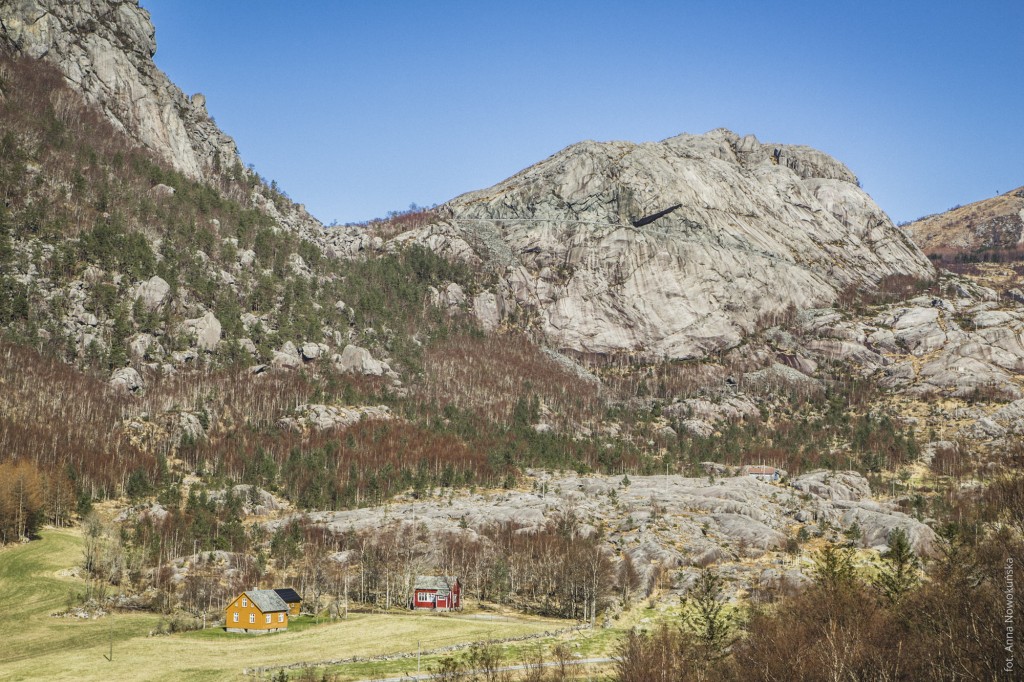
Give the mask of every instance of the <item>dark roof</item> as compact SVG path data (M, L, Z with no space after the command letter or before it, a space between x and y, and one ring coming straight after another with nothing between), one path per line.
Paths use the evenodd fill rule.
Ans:
M271 589L265 590L251 590L244 593L255 606L263 613L287 611L289 607L276 591Z
M416 578L414 585L414 590L435 590L442 594L447 594L458 580L457 576L433 576L421 575Z
M298 603L302 601L300 596L293 588L275 588L273 591L285 602L289 604Z

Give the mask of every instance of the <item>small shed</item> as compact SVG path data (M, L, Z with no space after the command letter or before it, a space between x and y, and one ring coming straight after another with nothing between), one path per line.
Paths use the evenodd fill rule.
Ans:
M248 590L239 595L226 607L225 627L228 632L252 634L262 634L287 630L288 626L289 605L272 589L266 590Z
M776 482L780 480L784 472L774 467L762 465L750 465L743 467L743 473L748 476L763 481L767 481Z
M415 610L427 609L432 610L446 610L461 609L461 585L457 576L435 576L421 575L416 578L413 589L413 596L411 602L411 608Z
M301 601L302 601L300 595L292 588L275 588L273 591L289 606L289 616L298 616L300 611Z

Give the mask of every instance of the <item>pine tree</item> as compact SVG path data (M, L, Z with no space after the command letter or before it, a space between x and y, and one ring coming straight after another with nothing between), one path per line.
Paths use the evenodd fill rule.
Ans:
M813 577L817 585L829 592L836 592L853 586L857 580L857 573L853 561L853 549L848 547L838 547L829 543L819 551L814 559Z
M732 618L725 610L726 603L723 597L725 579L706 567L701 572L696 582L685 598L685 602L691 609L685 620L696 635L698 641L704 646L711 657L719 655L728 646L732 627Z
M882 594L885 600L891 605L897 605L909 591L916 587L919 582L919 574L920 562L913 550L906 533L902 528L895 528L890 532L888 540L889 547L882 555L883 562L878 575L873 582L875 586Z

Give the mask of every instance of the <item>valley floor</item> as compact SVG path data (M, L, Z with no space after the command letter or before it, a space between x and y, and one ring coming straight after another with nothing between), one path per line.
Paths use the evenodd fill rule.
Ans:
M0 600L6 612L0 624L0 680L44 679L121 680L242 680L244 669L406 652L415 653L418 640L426 650L449 645L534 634L565 628L572 623L550 619L511 617L494 620L461 616L352 614L342 622L316 624L310 620L288 632L258 637L226 634L219 628L166 636L149 637L161 617L150 613L121 613L95 619L55 618L49 614L64 609L68 593L83 588L83 581L67 573L82 562L82 537L76 529L45 529L40 540L0 550ZM409 669L409 660L380 665L362 664L334 668L345 678L369 677L393 670L399 674ZM113 661L107 660L113 641ZM433 659L424 659L424 669Z

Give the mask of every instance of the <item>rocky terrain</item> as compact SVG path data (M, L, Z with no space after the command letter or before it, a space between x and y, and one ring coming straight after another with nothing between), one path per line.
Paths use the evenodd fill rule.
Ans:
M597 354L631 353L652 358L692 358L737 345L742 338L791 306L801 309L829 305L847 288L872 289L883 279L898 276L929 280L935 272L915 245L858 186L857 179L845 166L815 149L765 143L721 129L702 135L682 135L657 143L578 143L493 187L454 198L437 211L438 222L395 237L390 246L418 242L450 257L466 260L497 272L500 281L492 296L473 301L479 316L492 321L514 314L529 321L557 348Z
M85 559L66 576L86 579L82 603L61 613L79 617L139 608L191 614L179 623L219 617L227 600L255 584L295 584L312 613L402 608L417 574L459 573L470 598L484 605L626 628L671 617L673 628L651 638L622 632L634 655L658 641L692 661L735 662L745 673L793 652L774 679L785 679L822 640L856 643L865 674L834 674L829 679L878 677L879 662L923 661L916 679L935 679L987 659L1006 600L998 577L1024 534L1024 267L1018 259L1024 228L1022 190L896 227L842 163L809 147L766 143L722 129L655 142L580 142L498 184L434 207L329 230L241 161L232 139L216 127L200 94L186 96L154 65L154 28L137 0L0 0L0 543L31 540L43 525L80 525ZM691 639L693 594L703 589L705 607L728 618L736 640ZM983 641L950 665L934 657L956 643ZM850 652L832 649L809 667L823 670ZM770 483L748 475L757 464L779 470Z
M154 29L148 12L135 0L85 0L77 3L58 0L3 0L0 4L0 45L14 55L49 61L60 70L71 89L99 108L115 129L164 160L188 178L219 185L227 179L241 179L253 173L243 166L235 141L218 127L206 108L206 98L200 93L186 95L152 61L157 48ZM300 205L287 201L275 201L274 192L264 185L240 200L271 215L280 226L311 241L322 241L324 227ZM72 99L63 98L54 105L66 112L73 112L77 105ZM349 249L358 249L365 241L355 238L349 240Z
M161 497L159 509L199 525L203 514L175 506L186 493L205 490L209 516L225 515L225 489L262 490L250 506L308 511L316 522L338 531L408 518L436 533L470 531L501 520L535 529L570 511L638 565L684 566L745 559L781 549L804 524L833 539L856 524L866 547L882 547L894 526L906 529L918 551L928 553L935 538L925 523L874 500L864 476L951 476L950 457L968 462L956 472L1001 471L1024 431L1024 298L1015 270L985 276L939 270L863 191L851 170L820 151L717 130L650 143L582 141L488 189L471 192L421 214L328 230L241 163L234 145L207 115L201 95L187 97L153 65L154 29L137 2L0 1L0 40L7 52L0 73L6 145L0 261L0 316L8 340L0 444L48 466L87 506L95 496ZM972 234L1014 239L1017 192L910 226L923 245L976 249L991 242L956 241L944 225L972 224ZM86 410L69 425L45 393L55 376L104 410ZM767 460L793 474L784 487L729 476L734 467ZM89 431L96 439L94 468L45 445ZM446 502L408 502L346 510L445 488ZM231 534L212 549L226 551L246 543L239 518L230 518ZM629 470L632 484L607 474ZM79 369L56 369L55 356ZM475 485L503 493L466 493ZM53 517L70 515L62 500Z
M874 501L866 479L854 472L815 472L796 477L784 484L767 483L708 463L709 477L699 479L668 475L612 477L530 472L524 482L526 489L468 494L416 501L399 501L383 507L336 512L312 512L302 518L337 533L403 525L440 536L465 533L475 540L477 531L498 524L510 524L521 532L534 532L570 516L583 536L599 533L614 556L628 556L646 580L657 567L668 570L719 563L746 563L744 573L761 570L780 557L788 541L806 527L806 537L825 536L833 539L856 525L859 546L884 549L893 528L904 529L916 550L925 556L934 550L935 534L929 526L890 505ZM288 516L266 524L273 530L288 522ZM747 562L762 557L764 562Z
M241 164L235 142L220 130L208 115L203 94L187 96L151 61L157 49L154 29L147 11L135 1L88 0L70 3L59 0L4 0L0 5L0 41L18 54L50 61L59 67L72 87L98 106L117 129L124 131L160 155L189 177L212 179L222 170Z
M1024 239L1024 187L1009 192L963 206L957 206L944 213L923 217L904 226L925 254L954 255L958 253L974 253L990 250L1018 250Z

